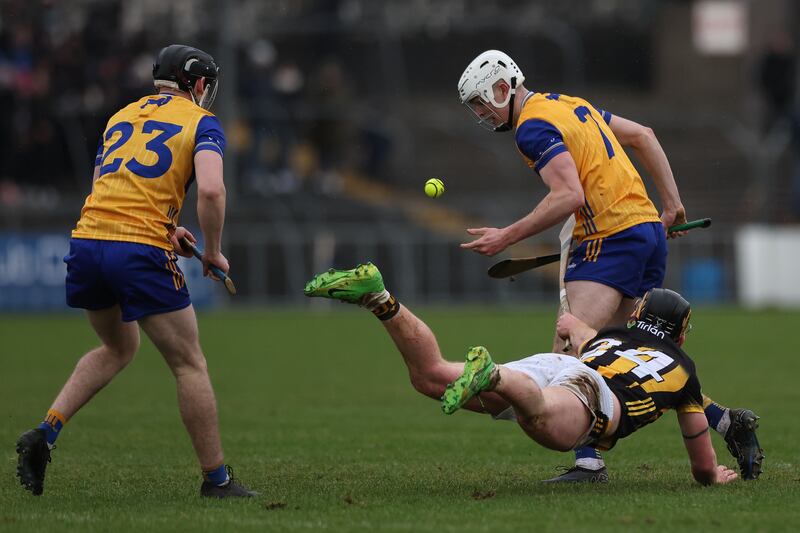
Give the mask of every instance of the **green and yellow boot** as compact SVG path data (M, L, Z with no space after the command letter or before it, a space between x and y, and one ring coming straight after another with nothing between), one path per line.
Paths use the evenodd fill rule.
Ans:
M481 346L471 347L467 355L464 370L461 376L448 385L442 397L442 409L445 414L451 414L455 412L476 395L483 391L490 390L496 385L499 378L499 369L493 361L487 349Z
M354 304L364 304L364 298L377 293L382 293L385 289L381 273L376 266L369 262L348 270L341 270L331 269L326 272L317 275L307 283L304 289L304 294L309 297L321 297L335 299Z

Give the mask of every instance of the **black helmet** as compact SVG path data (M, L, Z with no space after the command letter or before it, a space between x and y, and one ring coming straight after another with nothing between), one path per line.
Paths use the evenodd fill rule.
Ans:
M188 46L174 44L161 49L153 66L153 75L155 87L169 87L190 93L195 103L208 110L211 106L217 93L219 69L212 56L196 48ZM206 88L200 101L198 101L194 92L194 83L201 78L206 78Z
M638 301L633 314L629 323L629 327L637 327L661 337L665 334L677 342L686 330L688 325L691 312L691 307L688 301L675 291L662 288L654 288L649 291Z

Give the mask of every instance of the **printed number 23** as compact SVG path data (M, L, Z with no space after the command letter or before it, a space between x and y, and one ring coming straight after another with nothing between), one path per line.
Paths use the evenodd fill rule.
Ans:
M595 123L602 138L608 155L609 159L613 158L615 154L613 147L610 141L604 133L598 122L596 120L591 114L590 110L585 106L580 106L575 108L574 112L580 121L584 123L587 121L587 117L591 119Z
M162 132L144 145L147 150L156 153L157 159L153 165L144 165L133 158L126 163L125 167L138 176L145 178L158 178L165 174L172 164L173 158L172 153L165 143L169 139L177 134L182 130L182 126L170 123L152 120L147 120L142 127L142 133L148 134L157 131ZM107 164L106 161L112 153L129 141L134 132L134 126L129 122L119 122L106 131L105 140L109 141L119 131L120 137L106 151L102 160L100 170L100 176L117 171L122 164L123 158L116 158Z

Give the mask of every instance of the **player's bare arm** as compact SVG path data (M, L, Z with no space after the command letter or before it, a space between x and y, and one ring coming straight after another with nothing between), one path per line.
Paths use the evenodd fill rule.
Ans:
M612 115L609 126L621 144L632 148L637 158L644 166L655 182L662 204L662 222L665 228L686 222L686 215L672 171L665 153L652 129L616 115ZM683 235L686 232L676 232L668 235L672 237Z
M738 478L737 473L723 465L717 465L715 452L711 442L708 423L706 417L703 413L684 413L678 412L678 420L684 442L691 464L692 476L700 483L706 485L728 483Z
M532 212L516 222L504 228L472 228L467 230L468 234L479 236L477 240L460 245L465 249L469 249L487 256L492 256L503 251L509 246L543 231L561 222L584 204L584 195L574 160L568 152L563 152L552 159L540 172L542 179L550 190Z
M223 161L221 156L216 152L205 150L197 153L194 157L195 171L198 190L198 196L197 213L205 244L203 259L204 267L204 275L208 275L208 265L212 264L218 267L224 272L228 273L229 267L227 259L221 254L221 240L225 214L226 198L226 191L223 179Z

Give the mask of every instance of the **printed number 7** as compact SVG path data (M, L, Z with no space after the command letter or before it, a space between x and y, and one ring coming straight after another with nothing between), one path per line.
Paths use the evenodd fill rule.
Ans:
M580 121L584 123L587 121L587 117L591 119L595 123L602 138L608 155L609 159L613 158L615 154L613 147L610 141L604 133L598 122L596 120L591 114L590 110L585 106L580 106L575 108L574 112Z

